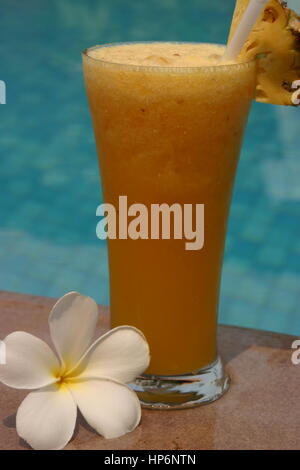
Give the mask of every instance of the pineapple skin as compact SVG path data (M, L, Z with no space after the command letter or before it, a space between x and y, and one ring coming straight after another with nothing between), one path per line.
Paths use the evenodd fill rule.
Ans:
M256 101L278 105L287 105L296 106L295 101L293 98L297 92L293 86L300 78L300 17L292 10L287 7L287 3L280 0L270 0L266 5L248 38L240 54L239 59L244 60L249 60L257 58L258 67L256 97ZM229 42L233 33L248 5L249 0L237 0L232 22L229 38Z

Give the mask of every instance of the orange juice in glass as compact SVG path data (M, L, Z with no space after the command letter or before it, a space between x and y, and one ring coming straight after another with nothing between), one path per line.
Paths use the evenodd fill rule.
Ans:
M150 344L151 360L149 369L133 386L145 406L156 408L183 408L213 401L226 391L229 381L218 355L216 339L220 281L227 222L233 184L244 130L256 83L256 62L238 63L220 63L224 47L210 44L171 43L136 43L96 46L86 50L83 56L85 81L94 127L102 179L104 201L118 207L118 196L126 194L129 204L142 203L150 210L151 204L204 204L204 247L200 250L185 250L185 239L124 239L108 240L112 327L124 324L133 325L143 332Z

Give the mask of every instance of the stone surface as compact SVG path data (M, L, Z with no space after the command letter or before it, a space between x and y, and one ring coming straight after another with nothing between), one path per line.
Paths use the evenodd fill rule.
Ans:
M110 440L106 440L99 436L79 417L74 437L66 449L168 449L300 449L300 406L299 401L300 367L291 363L291 344L295 337L259 331L220 326L219 335L220 350L232 379L232 384L228 393L215 403L201 407L182 411L153 411L143 410L142 421L139 427L133 432L121 438ZM55 300L46 298L4 292L0 292L0 339L15 330L24 330L49 341L47 320L49 311ZM0 384L0 449L28 449L27 445L17 437L15 427L15 413L20 403L28 392L13 390ZM97 334L108 326L108 311L100 307L100 319Z

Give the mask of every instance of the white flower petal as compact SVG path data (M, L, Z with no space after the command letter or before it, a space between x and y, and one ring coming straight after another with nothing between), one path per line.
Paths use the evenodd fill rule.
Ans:
M56 384L43 389L32 392L23 401L18 410L16 420L16 426L18 434L22 438L33 448L37 450L58 450L63 448L69 441L73 434L75 426L77 413L77 406L68 388L63 385L59 387Z
M4 341L6 352L6 365L0 365L0 382L11 387L19 389L37 389L53 383L57 380L56 375L59 370L59 364L58 360L50 348L45 342L30 334L23 332L14 332L6 337Z
M97 432L106 438L116 438L134 430L140 421L141 415L141 407L138 399L135 393L125 385L112 380L101 379L90 380L68 383L68 386L82 414L90 426L94 428Z
M96 325L98 318L98 309L97 305L93 299L82 295L76 292L70 292L58 300L51 312L49 319L49 325L52 340L56 348L62 363L68 368L74 367L91 344L93 338Z
M110 331L98 339L91 347L77 367L71 374L81 379L88 378L100 378L107 377L124 383L128 383L132 381L148 367L150 361L149 346L144 336L138 329L128 326L121 326Z

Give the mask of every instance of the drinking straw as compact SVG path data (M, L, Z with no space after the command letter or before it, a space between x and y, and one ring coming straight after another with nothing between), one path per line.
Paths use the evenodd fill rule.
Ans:
M237 58L243 46L258 18L260 14L263 7L270 0L250 0L246 10L240 22L236 28L234 33L224 53L223 60L229 61Z

